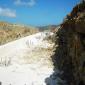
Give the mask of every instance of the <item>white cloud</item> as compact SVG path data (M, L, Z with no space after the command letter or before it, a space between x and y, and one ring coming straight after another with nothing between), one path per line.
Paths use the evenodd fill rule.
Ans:
M1 8L0 6L0 16L4 16L14 18L16 17L16 11L12 10L8 8Z
M28 2L27 2L20 0L15 0L14 4L16 5L27 6L31 7L35 5L36 1L35 3L35 0L28 0Z

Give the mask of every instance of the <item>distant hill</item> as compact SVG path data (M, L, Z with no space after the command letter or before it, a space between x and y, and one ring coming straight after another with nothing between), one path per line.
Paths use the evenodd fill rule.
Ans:
M48 25L46 26L40 26L38 27L40 31L42 31L47 30L52 31L58 28L60 25Z
M17 24L13 24L6 22L0 22L0 44L4 44L5 43L19 38L22 37L33 34L39 31L37 30L39 29L29 26L21 25Z

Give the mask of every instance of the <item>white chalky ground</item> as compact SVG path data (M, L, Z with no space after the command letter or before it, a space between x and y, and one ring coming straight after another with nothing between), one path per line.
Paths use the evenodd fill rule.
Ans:
M2 85L46 85L45 80L48 77L53 73L53 68L46 65L39 64L41 63L43 62L31 63L25 64L25 60L23 58L24 56L29 55L29 52L36 48L37 46L37 48L44 47L42 48L47 48L51 46L52 45L42 40L48 35L44 32L41 32L39 33L25 37L18 40L16 40L12 42L10 42L4 45L0 46L0 82L2 82ZM52 35L52 33L49 34ZM28 51L28 54L27 53Z

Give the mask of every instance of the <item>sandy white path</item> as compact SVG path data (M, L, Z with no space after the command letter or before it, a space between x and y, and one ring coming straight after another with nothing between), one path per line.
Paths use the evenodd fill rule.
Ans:
M43 41L44 38L49 35L52 35L52 33L41 32L39 33L25 37L18 40L16 40L14 41L1 46L0 47L0 82L2 82L2 85L46 85L45 83L45 79L50 76L51 73L52 75L53 69L52 67L48 67L46 64L46 66L42 66L42 65L38 63L34 63L26 64L24 62L23 57L27 55L27 52L29 52L36 48L37 46L37 48L44 47L42 48L47 48L51 45L48 43Z

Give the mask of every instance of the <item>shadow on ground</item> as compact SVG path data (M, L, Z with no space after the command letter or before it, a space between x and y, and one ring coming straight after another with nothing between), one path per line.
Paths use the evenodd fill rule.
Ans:
M54 67L53 72L50 76L45 79L45 81L46 85L67 85L65 81L61 79L61 77L63 73L63 72L58 70L55 64L55 61L54 61L56 57L55 54L51 56L52 58L53 65Z

